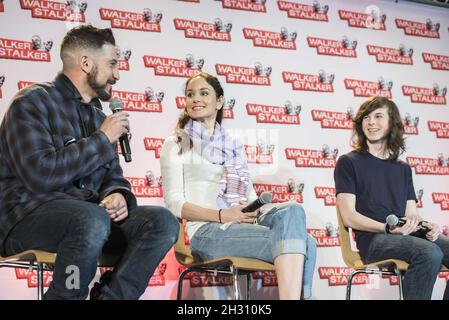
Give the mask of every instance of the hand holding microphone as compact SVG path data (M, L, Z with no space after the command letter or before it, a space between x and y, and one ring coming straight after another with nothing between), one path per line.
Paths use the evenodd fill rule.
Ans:
M113 114L107 117L101 125L100 130L105 133L111 143L115 143L118 139L120 144L121 150L126 162L131 162L131 150L129 144L128 134L130 127L128 118L129 114L125 112L122 112L123 108L123 104L121 100L117 99L113 99L110 104L110 108Z

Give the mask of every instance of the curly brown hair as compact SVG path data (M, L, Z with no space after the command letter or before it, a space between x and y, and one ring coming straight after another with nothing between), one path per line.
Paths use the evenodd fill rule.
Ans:
M381 96L375 96L366 100L360 107L353 121L354 124L352 138L352 145L355 149L355 151L362 153L368 153L368 149L367 138L363 132L362 123L365 116L377 109L385 107L387 108L389 117L389 131L386 140L386 150L389 154L388 160L397 160L400 155L405 151L404 127L398 107L393 101Z

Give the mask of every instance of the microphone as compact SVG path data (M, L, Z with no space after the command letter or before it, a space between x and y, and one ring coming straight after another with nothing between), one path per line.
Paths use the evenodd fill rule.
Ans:
M390 228L399 227L403 226L406 222L406 219L401 217L401 218L393 214L392 214L388 216L387 215L386 222ZM420 221L418 225L421 231L425 233L429 232L431 230L427 227L422 224L428 221Z
M259 197L258 199L257 199L241 210L241 211L245 213L247 212L251 212L255 211L265 204L273 202L272 201L272 194L269 192L263 192Z
M119 139L119 141L121 149L122 154L125 160L125 162L131 162L132 160L131 155L131 151L129 143L128 135L125 132ZM113 99L110 103L109 107L112 112L115 113L119 112L123 110L123 102L119 99Z
M272 201L272 196L270 192L264 192L259 196L260 197L242 209L241 211L245 213L247 212L251 212L255 211L265 204L273 202ZM235 221L231 221L226 223L221 226L220 225L220 229L225 230Z

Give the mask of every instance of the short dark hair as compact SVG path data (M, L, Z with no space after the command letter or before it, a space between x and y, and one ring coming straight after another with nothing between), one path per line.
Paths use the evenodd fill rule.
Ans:
M353 121L354 124L353 129L352 144L357 152L366 153L368 152L367 140L362 127L363 118L375 110L380 108L387 107L389 118L389 129L388 136L386 140L386 149L390 154L388 158L390 160L396 160L405 150L404 128L398 107L393 101L381 96L374 96L365 101L360 107Z
M73 28L67 32L62 41L61 46L61 59L63 52L68 50L72 50L80 48L97 49L101 49L104 44L110 44L115 46L115 39L112 32L111 28L100 29L95 27L91 25L82 25Z

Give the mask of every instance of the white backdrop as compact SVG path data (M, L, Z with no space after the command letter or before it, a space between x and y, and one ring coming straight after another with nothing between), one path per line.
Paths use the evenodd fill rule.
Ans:
M407 125L407 152L402 158L413 165L415 188L421 194L420 213L425 219L437 222L447 233L449 226L449 143L449 116L446 95L449 71L449 13L447 9L394 1L363 1L324 0L315 8L312 0L288 1L213 0L179 1L172 0L78 1L69 6L63 1L23 0L6 0L0 7L0 75L6 77L0 88L0 118L19 88L31 82L50 81L60 69L59 46L63 35L80 21L100 27L112 27L121 53L121 80L116 84L114 96L123 100L131 114L133 162L122 163L125 175L132 183L140 204L163 204L162 189L159 185L159 150L164 138L170 135L183 105L183 86L187 76L202 70L217 75L224 87L227 101L224 126L240 135L247 146L246 151L257 191L272 190L277 201L296 200L304 205L308 218L308 228L319 244L313 294L316 299L344 299L347 269L341 257L338 238L335 234L336 223L333 173L336 157L350 151L351 124L347 116L356 111L367 95L380 94L391 97L398 105ZM174 299L180 267L170 251L153 277L143 299ZM229 279L194 275L184 283L185 297L196 299L227 299L233 295ZM35 275L18 270L1 269L1 299L34 299ZM360 277L354 287L353 296L362 299L397 299L397 286L394 280ZM263 299L277 298L275 277L270 274L255 275L253 297ZM448 276L441 274L436 283L433 299L441 299ZM34 35L40 36L42 47L31 50ZM150 170L155 178L147 185L146 172ZM104 102L105 112L109 114L108 104Z

